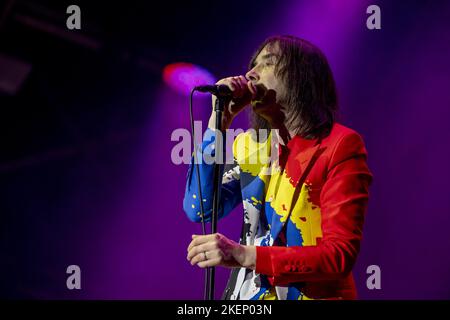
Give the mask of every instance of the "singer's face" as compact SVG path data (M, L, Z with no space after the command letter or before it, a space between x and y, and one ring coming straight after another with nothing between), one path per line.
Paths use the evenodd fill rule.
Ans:
M284 85L281 79L276 76L275 67L276 63L279 58L279 50L277 44L272 44L272 45L264 47L262 51L258 54L253 64L252 69L247 72L246 77L249 81L251 81L256 85L264 85L268 89L273 89L277 94L277 100L280 102L284 101L285 94L286 90Z

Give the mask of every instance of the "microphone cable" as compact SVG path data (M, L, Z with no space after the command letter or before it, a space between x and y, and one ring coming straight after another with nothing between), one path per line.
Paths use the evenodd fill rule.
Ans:
M191 131L192 139L194 147L194 164L196 173L197 181L198 193L200 204L200 215L201 219L202 231L203 235L206 235L206 230L204 216L203 198L202 194L200 178L200 172L198 160L197 155L197 151L194 126L193 107L193 95L196 90L196 88L191 89L189 107L190 115L190 119ZM208 294L209 288L209 275L211 271L211 268L206 268L204 285L204 300L208 300L209 292Z

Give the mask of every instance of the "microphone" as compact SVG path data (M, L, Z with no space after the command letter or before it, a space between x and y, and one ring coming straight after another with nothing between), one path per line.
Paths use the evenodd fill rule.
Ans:
M217 96L218 97L232 97L233 93L228 86L224 85L200 85L202 86L198 86L194 87L194 90L197 91L206 93L210 93ZM257 89L256 98L261 98L266 93L267 89L262 85L256 85L256 91ZM250 92L247 93L250 94Z
M219 97L231 97L233 93L232 92L227 85L201 85L201 86L197 86L193 89L200 92L209 93L210 93Z

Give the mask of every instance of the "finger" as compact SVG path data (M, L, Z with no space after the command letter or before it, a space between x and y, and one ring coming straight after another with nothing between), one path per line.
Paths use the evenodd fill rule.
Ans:
M226 84L230 89L232 92L236 92L234 91L238 90L238 86L232 79L230 82Z
M194 265L200 262L205 261L206 261L204 252L202 252L197 254L190 260L190 264L193 265Z
M238 77L234 77L232 81L234 85L235 83L236 89L237 90L233 91L233 97L239 98L240 96L241 98L244 92L244 88L243 90L242 84L239 79Z
M197 242L201 240L197 240L199 239L198 236L193 235L192 237L193 239L188 246L187 250L188 252L199 243Z
M250 92L252 95L252 100L256 98L257 90L254 84L250 81L247 82L247 87Z
M238 84L234 83L233 77L229 77L229 78L222 79L216 82L216 85L225 85L233 92L237 90L237 85Z
M217 235L219 234L211 234L207 235L192 235L193 240L191 242L188 247L188 251L193 247L217 238Z
M231 82L234 77L226 77L228 78L224 78L220 80L215 83L217 85L227 85Z
M194 247L188 252L187 259L190 260L196 255L202 253L212 251L217 249L217 243L213 242L207 242L207 243L200 245Z
M240 84L242 89L245 90L247 85L247 79L246 81L245 77L241 76L238 76L237 78Z
M239 78L242 82L242 83L246 85L248 81L246 77L244 75L240 75Z
M212 259L209 259L205 261L202 261L197 264L200 268L205 268L210 267L217 266L221 264L222 260L221 258L216 258Z
M221 235L218 233L213 233L215 234L199 235L193 234L192 237L195 241L200 241L200 243L202 243L208 241L212 239L219 239Z
M241 90L242 88L242 84L239 78L240 77L233 77L233 80L237 85L238 90Z
M247 83L248 81L244 78L246 77L240 76L239 75L238 80L240 84L242 93L240 94L244 95L246 94L248 90Z
M200 262L208 260L217 258L218 257L222 257L223 255L218 249L214 249L212 250L202 250L195 255L190 261L191 265L194 265Z

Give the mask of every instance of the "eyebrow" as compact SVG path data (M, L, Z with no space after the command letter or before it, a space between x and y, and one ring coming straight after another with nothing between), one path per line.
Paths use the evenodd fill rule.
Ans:
M277 55L273 53L268 53L264 55L260 58L263 59L268 59L273 57L277 57Z
M266 53L268 54L264 54L260 59L262 60L266 60L269 59L273 57L277 57L278 59L278 55L274 53ZM252 64L251 67L253 68L256 64L256 59L255 59Z

